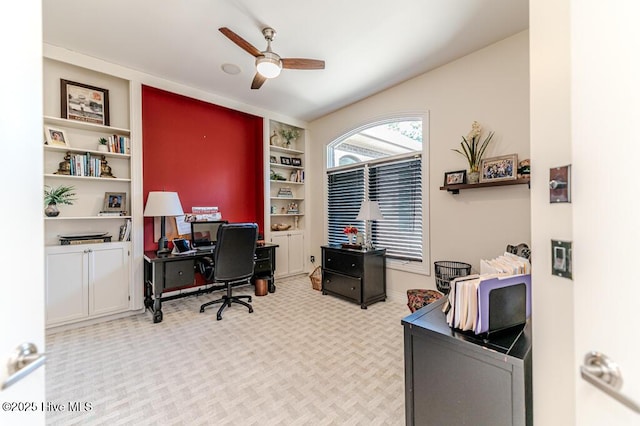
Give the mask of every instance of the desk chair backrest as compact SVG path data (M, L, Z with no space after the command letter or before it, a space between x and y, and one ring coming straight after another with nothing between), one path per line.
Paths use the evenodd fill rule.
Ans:
M246 280L252 276L255 262L254 258L258 233L258 229L256 223L232 223L230 224L224 224L219 227L217 234L217 242L215 251L214 272L214 280L217 282L228 282Z

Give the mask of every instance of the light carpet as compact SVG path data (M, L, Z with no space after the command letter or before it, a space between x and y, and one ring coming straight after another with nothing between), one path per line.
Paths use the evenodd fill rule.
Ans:
M153 324L151 314L147 313L72 330L49 332L47 338L46 398L50 402L67 405L71 402L90 403L90 411L47 412L47 425L400 425L404 424L404 378L402 318L410 313L406 305L389 300L376 303L363 310L357 305L313 290L307 275L277 280L277 292L253 299L254 314L239 304L226 309L222 321L216 321L217 304L199 314L200 304L219 297L220 292L163 302L164 322ZM252 286L233 290L239 294L252 294Z

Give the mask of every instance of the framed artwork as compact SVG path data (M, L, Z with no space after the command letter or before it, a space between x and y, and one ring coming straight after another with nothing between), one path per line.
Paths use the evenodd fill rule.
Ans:
M445 172L444 177L444 185L466 184L466 170L459 171Z
M45 126L45 133L46 143L52 146L69 147L68 139L66 135L64 130L55 128L49 126Z
M270 163L274 163L277 164L277 161L276 156L271 155L270 158Z
M105 212L120 212L126 210L126 193L122 192L106 192L104 197L103 210Z
M291 165L291 159L292 158L288 157L281 156L280 158L281 164L286 165Z
M291 159L291 164L294 166L301 166L302 164L302 160L299 158L294 158L296 157L292 158Z
M481 160L480 178L480 182L489 182L509 180L515 180L517 177L517 168L518 164L517 157L517 153L503 156L489 158Z
M61 117L67 119L102 125L109 126L109 95L108 90L84 84L61 79Z

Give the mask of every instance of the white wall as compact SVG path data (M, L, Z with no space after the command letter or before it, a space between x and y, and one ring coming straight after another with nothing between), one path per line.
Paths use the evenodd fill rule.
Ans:
M424 138L430 145L426 162L430 168L428 198L431 258L426 260L430 265L437 260L458 260L468 262L477 270L480 258L491 258L503 253L507 243L530 243L530 195L526 185L466 190L455 196L439 189L445 171L460 170L467 168L466 159L450 150L458 147L462 136L468 133L474 120L479 121L485 129L495 131L494 139L487 151L487 157L517 153L520 159L529 158L529 67L528 32L524 31L460 59L314 121L309 124L312 139L309 146L311 160L308 165L308 182L315 197L307 202L310 224L310 252L320 260L320 246L326 243L326 207L325 203L326 169L326 145L344 133L374 119L393 113L428 111L430 116L429 131ZM389 297L406 300L406 288L435 288L434 277L388 269L387 284Z
M575 424L574 356L573 344L573 281L551 275L551 239L572 241L572 205L567 203L559 204L549 204L549 168L571 164L570 19L569 0L544 0L530 3L531 109L531 154L534 171L532 178L532 222L531 226L533 261L532 313L534 347L533 351L534 417L537 424Z

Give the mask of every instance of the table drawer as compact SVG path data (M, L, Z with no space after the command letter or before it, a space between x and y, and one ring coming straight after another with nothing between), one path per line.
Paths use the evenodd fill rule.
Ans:
M267 259L260 259L255 262L254 271L254 275L269 274L271 271L271 261L268 257Z
M362 275L363 269L363 260L362 256L331 250L325 250L324 253L323 266L324 268L333 270L343 274L354 276L358 277Z
M324 291L340 295L350 299L358 303L361 303L362 287L361 279L325 270L323 270L323 276L322 289Z
M269 248L265 248L257 247L255 253L255 257L257 260L264 259L270 259L271 250L273 249Z
M172 288L182 287L194 284L194 261L190 259L188 260L165 262L165 289Z

